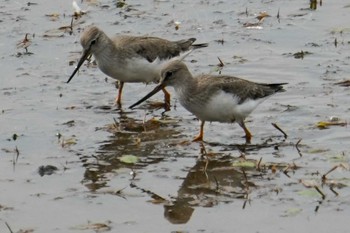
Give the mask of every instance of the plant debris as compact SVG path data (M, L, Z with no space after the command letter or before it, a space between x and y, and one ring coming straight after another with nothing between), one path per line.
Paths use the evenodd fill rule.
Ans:
M292 56L296 59L304 59L305 56L313 54L310 52L301 50L300 52L292 53L285 53L282 55L291 56Z
M57 171L58 171L58 168L55 166L51 165L47 165L45 166L43 165L38 168L38 172L40 176L48 175L52 175L53 174Z
M331 126L347 126L347 122L343 121L321 121L317 123L316 126L317 127L320 129L326 129L330 127Z
M343 80L345 81L341 81L334 84L337 85L345 87L349 87L350 85L350 80Z
M17 45L17 49L22 48L26 49L25 50L25 54L33 54L28 52L28 47L32 44L32 40L30 38L29 40L29 35L31 34L27 33L26 32L24 39L18 42ZM34 39L34 35L33 33L33 37Z

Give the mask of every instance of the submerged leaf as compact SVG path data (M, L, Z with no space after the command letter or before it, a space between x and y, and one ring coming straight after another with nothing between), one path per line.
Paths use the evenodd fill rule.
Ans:
M313 148L315 149L310 149L307 151L305 152L311 154L315 154L324 153L329 151L329 149L317 148Z
M233 167L239 167L254 168L256 167L256 165L255 161L244 160L240 160L238 161L234 161L232 164Z
M72 138L74 137L70 138L67 139L63 140L62 141L62 147L64 147L72 145L76 145L77 143L76 138Z
M111 227L104 223L87 223L89 224L81 225L80 225L73 227L73 229L78 230L92 230L96 232L101 232L110 231L111 229Z
M134 164L138 162L139 160L140 159L136 156L132 155L124 155L118 159L120 160L120 161L124 163L130 164Z
M126 4L125 0L118 0L116 3L116 7L119 8L123 8Z
M319 197L320 194L318 194L320 193L315 190L317 189L303 189L305 190L298 191L297 194L301 196L312 198L316 198Z
M347 122L335 121L321 121L317 123L316 126L321 129L325 129L329 127L330 126L346 126L347 124Z
M285 214L281 216L286 217L292 217L296 216L303 211L301 210L303 209L299 208L294 207L294 208L287 209L284 213Z

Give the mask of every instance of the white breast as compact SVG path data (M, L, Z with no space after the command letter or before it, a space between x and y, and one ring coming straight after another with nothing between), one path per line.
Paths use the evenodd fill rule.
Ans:
M116 62L98 62L99 67L104 73L112 78L125 82L144 82L146 83L159 81L160 77L160 67L161 67L159 59L157 59L151 63L147 61L147 60L143 58L137 57L138 58L126 59L124 63L120 64Z
M227 122L242 121L265 99L254 100L250 99L245 101L245 102L238 104L240 100L237 96L223 91L218 92L210 97L206 96L208 99L204 101L199 101L195 99L190 103L183 103L184 107L197 116L200 120L209 121Z

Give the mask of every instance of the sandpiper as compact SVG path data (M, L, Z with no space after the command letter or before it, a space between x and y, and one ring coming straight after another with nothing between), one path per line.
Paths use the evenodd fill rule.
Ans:
M193 44L196 39L192 38L176 41L170 41L165 39L154 37L121 35L110 38L101 30L95 26L90 26L84 30L80 40L83 50L82 55L75 69L67 82L69 83L86 59L92 54L96 59L99 69L104 73L110 77L119 80L119 91L116 100L116 104L121 105L122 90L125 82L158 82L160 78L160 72L161 64L168 60L178 56L182 59L189 54L192 50L209 46L205 43L201 44ZM170 105L170 94L163 88L166 107Z
M269 96L277 92L285 91L282 86L288 83L279 83L269 84L257 83L231 76L219 75L200 75L194 78L183 61L175 60L166 63L161 71L161 76L160 83L152 91L139 101L128 108L133 108L152 96L166 86L173 86L180 102L185 108L196 116L201 122L199 135L195 137L193 141L203 141L203 130L205 121L211 121L231 123L236 122L244 129L246 142L250 144L252 135L245 125L244 120L255 108Z

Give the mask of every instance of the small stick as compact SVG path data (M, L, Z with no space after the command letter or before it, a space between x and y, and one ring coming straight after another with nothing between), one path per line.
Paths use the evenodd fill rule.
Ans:
M242 209L245 209L247 202L247 200L245 200L243 204Z
M20 153L17 147L17 145L14 150L14 151L16 154L16 156L13 160L13 168L15 171L15 167L18 161L19 155Z
M322 179L323 183L327 178L325 177L330 173L332 172L340 166L338 165L335 166L326 173L323 175L322 174Z
M70 30L69 34L72 35L73 33L73 26L74 16L72 16L70 26L69 25Z
M220 63L219 62L218 67L224 67L224 63L222 61L219 57L217 57Z
M302 157L302 154L299 148L299 145L302 139L299 139L295 146L297 150L300 157Z
M290 167L289 163L283 170L283 173L289 178L291 178L288 173L288 171Z
M246 173L244 169L240 170L242 171L245 181L246 185L244 186L247 186L249 189L248 183L248 179Z
M218 39L214 41L216 41L216 42L223 45L225 41L223 40L225 39Z
M131 180L134 180L137 174L132 168L130 173L132 176Z
M241 158L245 160L246 160L246 157L244 152L240 152L240 154L239 158Z
M273 126L283 134L285 139L287 139L288 135L275 123L271 123Z
M142 124L143 123L144 132L147 132L146 125L145 126L146 120L146 112L143 119L143 120Z
M247 203L249 202L250 203L248 191L246 189L246 194L244 196L245 201L244 202L242 208L243 209L245 209Z
M322 204L322 202L321 202L320 201L319 205L317 205L314 211L317 213L319 209L321 203Z
M207 152L204 144L202 143L204 142L200 142L200 154L203 156L207 155Z
M337 192L332 188L334 187L330 187L330 190L337 196L339 196L338 192Z
M318 186L315 185L314 187L316 190L317 191L318 191L320 195L321 195L323 200L325 199L326 195L320 190Z
M209 159L206 155L206 160L204 169L204 173L205 173L207 178L208 178L207 171L207 170L209 163Z
M142 192L147 194L152 198L156 200L162 201L166 201L167 200L154 192L150 190L145 189L136 185L137 184L131 183L130 182L130 187L133 188L134 188L141 191Z
M123 193L123 190L127 188L125 187L121 189L120 189L115 192L115 196L116 195L126 200L126 198Z
M258 164L257 165L257 170L260 171L261 171L260 164L261 166L262 156L259 160Z
M216 177L214 175L214 179L216 184L216 192L219 192L219 183Z
M6 225L10 232L10 233L14 233L11 228L7 222L5 222Z
M118 124L116 120L115 117L113 117L114 125L117 130Z

